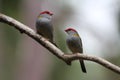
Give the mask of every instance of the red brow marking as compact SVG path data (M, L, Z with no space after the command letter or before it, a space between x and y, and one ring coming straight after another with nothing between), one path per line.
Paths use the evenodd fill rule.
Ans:
M64 31L72 31L70 30L77 32L75 29L71 28L68 28Z
M39 14L46 14L53 15L53 13L51 13L48 11L44 11Z

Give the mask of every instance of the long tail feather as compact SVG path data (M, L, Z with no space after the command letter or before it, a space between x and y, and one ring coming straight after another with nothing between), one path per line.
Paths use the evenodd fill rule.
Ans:
M87 73L84 62L83 60L79 60L81 67L82 71L85 73Z

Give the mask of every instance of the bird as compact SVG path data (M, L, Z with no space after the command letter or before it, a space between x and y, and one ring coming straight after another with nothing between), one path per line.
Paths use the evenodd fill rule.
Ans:
M40 12L40 13L37 18L36 21L36 30L39 35L41 35L55 45L56 45L54 42L53 37L53 33L54 31L52 21L52 17L53 13L49 11L44 11Z
M82 41L78 33L75 29L71 28L67 28L66 30L65 28L65 31L68 35L66 41L68 48L74 53L72 54L79 53L83 53ZM85 64L83 60L79 60L81 66L82 72L87 73L85 66Z

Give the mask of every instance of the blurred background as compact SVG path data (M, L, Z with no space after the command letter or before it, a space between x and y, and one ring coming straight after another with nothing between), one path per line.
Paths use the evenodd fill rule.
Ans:
M54 13L53 18L53 22L55 30L54 35L55 33L55 40L57 44L58 44L60 49L66 53L71 53L66 46L65 40L67 35L64 31L67 27L71 27L76 29L81 37L83 42L84 53L88 55L93 55L101 57L107 60L116 65L120 66L120 0L0 0L0 12L7 15L12 17L26 25L35 30L35 24L36 18L41 11L48 10ZM1 23L0 24L0 80L120 80L120 75L117 74L111 71L96 63L89 61L85 61L86 68L87 70L87 74L82 73L80 66L78 62L79 61L74 61L71 66L66 65L65 63L57 58L53 55L47 50L25 34L20 34L19 31L8 25Z

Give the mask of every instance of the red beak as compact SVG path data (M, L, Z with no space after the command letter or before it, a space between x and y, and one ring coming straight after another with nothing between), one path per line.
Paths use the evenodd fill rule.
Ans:
M54 13L50 13L51 17L53 14Z

